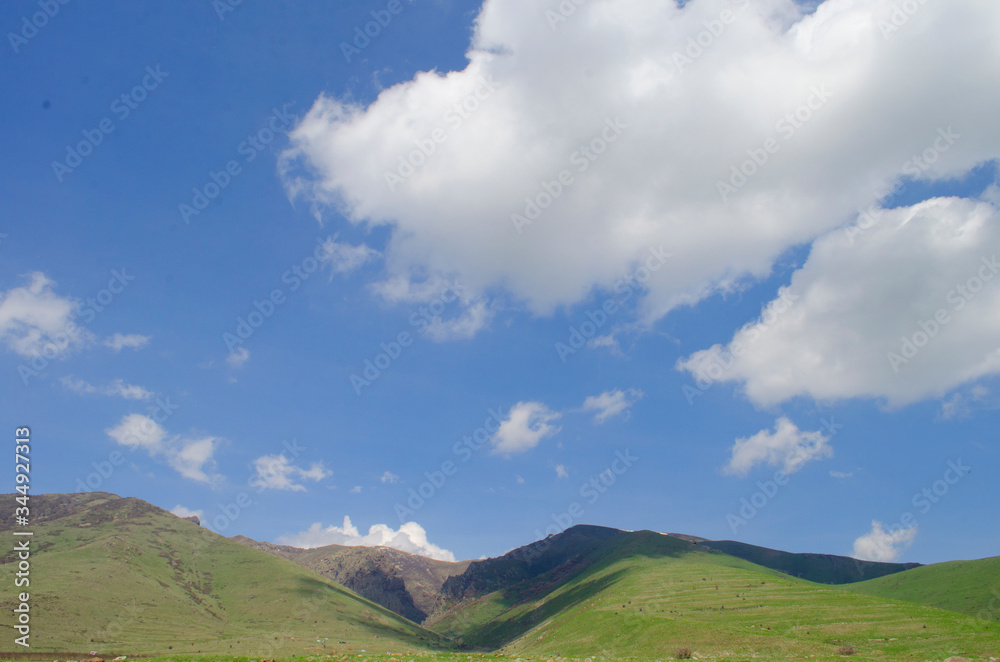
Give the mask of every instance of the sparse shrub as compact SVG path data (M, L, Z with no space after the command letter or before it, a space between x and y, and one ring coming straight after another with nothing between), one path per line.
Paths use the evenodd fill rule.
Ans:
M857 652L854 646L842 646L837 649L837 654L847 656L855 654Z
M684 647L678 649L675 655L676 659L692 659L693 654L690 648Z

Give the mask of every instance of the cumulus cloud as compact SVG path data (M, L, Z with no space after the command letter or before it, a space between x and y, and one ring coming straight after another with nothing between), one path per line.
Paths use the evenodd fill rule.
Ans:
M456 561L452 552L429 542L426 531L417 522L409 522L402 524L397 531L384 524L375 524L370 527L367 534L362 535L346 515L341 526L332 525L324 527L318 522L311 525L306 531L278 538L278 543L303 548L313 548L332 544L350 546L383 546L443 561Z
M555 471L558 478L564 478L568 479L569 475L568 471L564 465L560 464L555 466Z
M199 521L204 521L204 511L200 509L196 510L189 509L182 505L179 504L169 511L178 517L185 518L193 516L198 517Z
M63 357L71 349L85 346L93 341L92 334L74 323L79 304L71 299L57 295L52 287L56 284L39 271L29 274L27 285L0 292L0 341L10 350L24 357L44 356L49 359Z
M502 421L498 430L492 437L493 453L507 457L530 450L538 445L542 439L556 434L561 428L550 423L560 418L561 414L551 410L542 402L519 402L511 408L506 419Z
M887 532L881 522L873 520L871 532L857 538L854 543L852 556L861 560L879 562L892 562L897 561L902 553L911 545L915 538L918 530L916 523L906 528L894 527Z
M393 484L399 481L399 476L390 472L386 470L380 479L382 483L388 483Z
M353 224L388 227L392 235L385 250L386 278L410 281L433 276L459 277L475 301L498 291L540 314L583 301L597 288L608 289L652 247L665 245L675 256L649 279L637 313L645 322L739 284L742 279L767 277L778 256L843 224L901 176L928 181L957 176L1000 155L1000 127L995 119L1000 99L1000 58L983 56L982 45L995 40L1000 4L973 0L926 3L897 32L885 33L897 0L826 1L812 13L790 0L701 0L684 4L651 0L583 3L553 31L545 12L552 7L529 0L485 0L475 24L465 69L424 73L384 90L367 106L322 94L294 130L279 169L291 196L341 211ZM913 168L912 156L922 154L949 124L962 136L925 168ZM705 26L726 10L732 18L714 38ZM684 53L700 33L708 37L702 54ZM511 219L514 214L535 216L520 234ZM777 148L762 167L754 166L767 144ZM435 149L425 158L417 145L429 141ZM756 171L744 183L733 170Z
M354 245L335 241L337 234L326 239L321 245L321 251L322 261L331 266L331 278L333 273L346 274L358 269L369 261L382 255L377 251L364 244Z
M65 376L60 380L63 385L70 390L80 394L100 394L120 397L133 400L146 400L151 398L154 394L150 391L140 386L128 384L121 379L116 379L108 386L99 388L83 380L74 378L70 376Z
M300 482L296 482L300 479L319 481L333 474L324 467L322 462L313 462L307 470L296 466L283 454L261 456L255 460L253 464L255 475L251 480L252 486L269 489L292 491L306 491L305 486Z
M350 494L359 494L361 493L363 488L359 485L354 485L349 491Z
M629 389L625 391L618 389L604 392L596 396L588 396L585 400L582 407L583 411L596 411L594 422L600 425L610 418L624 413L627 417L629 408L644 395L642 391L637 389Z
M141 449L146 451L150 457L163 461L185 478L209 484L216 484L224 478L215 472L214 453L221 440L210 436L193 438L180 435L170 435L158 422L147 416L133 413L123 417L118 425L105 431L108 436L117 443L132 450Z
M116 333L111 337L104 340L104 345L111 348L118 353L124 348L138 349L146 345L150 341L151 337L137 334L126 334Z
M226 361L232 368L238 368L245 364L249 360L250 356L249 350L243 347L237 347L227 356Z
M800 470L806 463L826 457L832 457L833 451L828 443L829 438L818 431L810 432L802 431L786 417L781 417L776 421L774 431L763 430L748 438L737 438L734 444L730 461L723 469L724 474L746 476L756 465L763 464L781 467L784 473L791 474Z
M881 211L877 221L857 237L840 229L817 240L806 263L793 274L790 285L766 307L760 319L742 328L727 346L717 345L677 362L680 369L690 371L701 380L740 382L753 403L768 407L802 394L824 402L859 397L883 399L892 407L942 395L961 384L1000 372L1000 281L996 247L1000 245L1000 224L996 220L997 208L990 203L954 198L938 198L907 207Z

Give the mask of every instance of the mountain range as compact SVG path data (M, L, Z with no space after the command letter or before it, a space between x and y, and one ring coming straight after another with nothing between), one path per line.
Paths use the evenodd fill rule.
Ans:
M857 659L923 660L958 655L988 659L1000 652L1000 557L929 565L862 562L834 555L786 553L733 541L711 541L696 536L579 525L491 559L447 563L383 547L330 546L304 549L220 535L138 499L96 492L32 496L31 568L32 649L56 652L97 650L104 654L169 653L220 653L254 657L378 650L414 654L424 651L485 651L527 657L634 657L663 659L686 649L701 657L791 658L854 653ZM10 550L0 559L0 577L12 587L18 556ZM12 515L0 515L0 531L15 529ZM17 604L12 589L3 595L3 608L13 609Z

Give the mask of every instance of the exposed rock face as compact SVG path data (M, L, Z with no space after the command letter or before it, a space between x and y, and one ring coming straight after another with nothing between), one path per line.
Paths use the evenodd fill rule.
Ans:
M236 536L232 539L243 544L293 561L313 571L326 576L366 598L416 623L421 623L446 602L440 588L448 577L462 573L470 562L446 562L423 557L386 547L369 547L332 545L311 549L306 549L255 541L244 536Z
M193 516L182 518L193 523L200 526L201 524L199 517L195 515L191 515Z

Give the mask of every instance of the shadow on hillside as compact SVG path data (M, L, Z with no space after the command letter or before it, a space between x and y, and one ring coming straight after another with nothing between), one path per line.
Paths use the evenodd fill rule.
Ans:
M535 609L519 616L491 622L466 633L463 638L465 644L483 648L496 649L516 639L537 625L565 610L579 605L617 582L624 571L619 571L583 583L549 600ZM523 599L516 602L524 602Z

